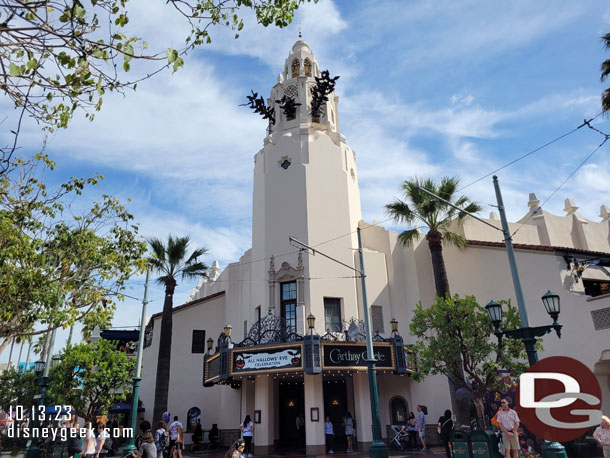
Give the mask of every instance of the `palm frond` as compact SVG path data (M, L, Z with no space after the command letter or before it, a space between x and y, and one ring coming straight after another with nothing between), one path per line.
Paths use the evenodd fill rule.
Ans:
M154 257L160 262L164 262L166 256L165 247L163 243L160 239L156 238L148 238L147 241L153 252Z
M603 91L601 100L602 104L602 108L605 113L610 112L610 88L607 89Z
M606 59L601 65L601 75L600 79L603 83L610 74L610 59Z
M441 178L441 183L438 189L437 195L446 200L451 202L459 184L459 177L448 177L446 176Z
M207 277L208 266L202 262L196 262L184 267L181 272L182 278L190 278L203 277Z
M445 243L453 245L459 248L464 248L467 244L467 240L464 235L449 231L445 231L443 234L443 240Z
M399 234L398 239L400 243L406 246L412 246L421 236L420 232L416 229L409 229L411 230L406 230Z
M603 44L606 49L610 49L610 33L607 33L601 37Z
M187 236L181 237L174 237L170 235L168 238L167 249L167 259L169 263L173 267L172 271L174 272L178 266L184 259L191 239Z
M185 264L189 265L190 264L198 258L204 255L208 251L206 248L202 247L193 251L193 252L190 256L185 262Z
M410 224L416 219L416 215L412 211L407 203L396 198L393 202L385 206L386 211L388 215L392 217L396 222L404 222Z

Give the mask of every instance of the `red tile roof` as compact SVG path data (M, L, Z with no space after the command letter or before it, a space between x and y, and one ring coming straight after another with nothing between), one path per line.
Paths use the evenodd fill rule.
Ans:
M225 295L225 291L220 291L220 292L213 294L207 296L193 301L188 302L184 304L173 308L173 313L183 310L192 306L200 304L208 301L215 298ZM153 315L152 314L151 321L161 316L163 312L160 312Z
M604 252L579 249L568 247L562 247L538 245L514 243L513 244L514 249L550 252L573 253L594 256L609 256L610 252ZM503 242L497 242L473 240L468 240L467 243L472 246L479 246L503 248L506 246Z

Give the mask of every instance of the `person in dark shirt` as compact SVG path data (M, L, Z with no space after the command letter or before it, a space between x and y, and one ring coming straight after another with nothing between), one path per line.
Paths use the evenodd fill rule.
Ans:
M451 452L449 444L451 430L452 432L454 425L452 418L452 414L448 408L443 415L438 419L437 429L441 439L441 441L445 447L446 454L447 458L451 458Z
M68 425L67 446L67 451L70 458L78 458L82 455L83 449L82 441L80 437L80 427L77 420L77 416L73 414L70 424Z
M211 429L210 429L208 438L209 440L208 449L212 450L218 448L219 432L219 428L218 430L217 424L213 424Z

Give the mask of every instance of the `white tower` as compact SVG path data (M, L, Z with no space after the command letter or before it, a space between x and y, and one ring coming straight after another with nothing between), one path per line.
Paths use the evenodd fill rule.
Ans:
M318 118L311 119L311 90L321 72L317 61L306 42L299 40L294 44L276 84L272 89L268 104L275 109L276 124L270 123L263 147L255 156L252 241L252 260L265 259L265 268L252 267L251 305L268 304L275 313L281 313L281 282L297 280L297 329L301 334L305 329L304 318L311 312L317 317L316 328L324 332L324 298L340 298L341 318L346 319L358 315L356 304L356 279L338 277L354 277L354 272L323 257L303 253L300 260L288 238L292 236L312 246L335 239L320 246L320 250L354 267L354 250L357 246L356 227L361 218L361 210L355 156L338 129L338 98L334 93L329 95ZM300 104L294 116L286 116L277 102L285 95L291 96Z

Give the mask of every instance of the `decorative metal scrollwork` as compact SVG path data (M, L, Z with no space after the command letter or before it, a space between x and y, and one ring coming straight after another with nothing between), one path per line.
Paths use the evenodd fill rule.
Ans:
M292 326L287 325L283 318L272 314L268 314L253 324L245 339L236 345L236 347L245 347L258 345L298 341L303 340L302 336L296 333L296 329Z
M329 330L322 336L322 340L354 342L361 342L366 341L366 334L363 320L358 320L354 317L349 320L342 320L342 330ZM383 337L378 332L371 338L375 342L386 342L390 340Z

